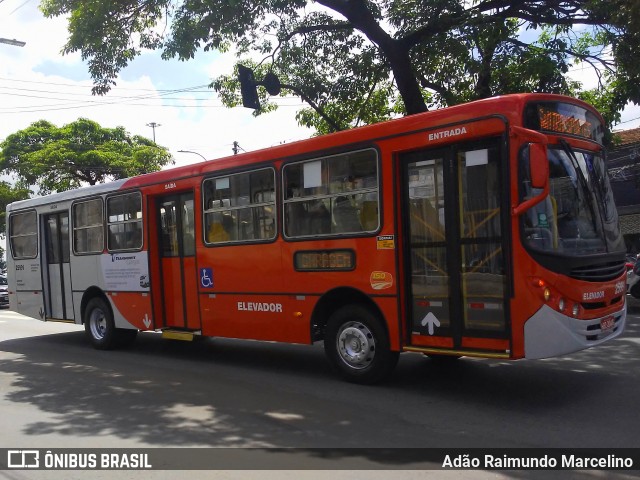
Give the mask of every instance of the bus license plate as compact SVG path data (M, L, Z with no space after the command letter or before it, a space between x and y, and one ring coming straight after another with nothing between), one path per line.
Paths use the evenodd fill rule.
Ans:
M600 326L602 331L606 331L612 329L615 325L615 320L613 316L612 316L604 318L600 322Z

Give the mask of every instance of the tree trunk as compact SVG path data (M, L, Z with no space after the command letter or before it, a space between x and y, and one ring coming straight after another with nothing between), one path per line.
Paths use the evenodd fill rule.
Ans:
M394 39L383 29L367 7L366 0L318 0L318 3L336 11L346 17L353 27L361 32L378 47L389 64L395 79L396 84L405 106L408 115L427 111L427 107L418 81L413 71L408 47L401 41Z
M406 110L408 115L424 112L428 110L422 94L422 91L413 70L408 50L394 40L394 44L386 48L380 47L388 60L395 78L396 85L405 105Z

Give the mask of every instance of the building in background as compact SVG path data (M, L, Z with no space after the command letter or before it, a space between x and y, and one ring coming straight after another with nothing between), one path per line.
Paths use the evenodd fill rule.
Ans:
M618 211L621 226L628 252L632 254L640 254L640 128L616 132L613 136L617 137L614 146L609 149L608 156L608 170L610 175L615 201Z

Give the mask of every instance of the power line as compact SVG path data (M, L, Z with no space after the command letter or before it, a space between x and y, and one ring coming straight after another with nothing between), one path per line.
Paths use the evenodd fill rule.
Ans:
M622 121L617 123L616 126L619 125L626 123L633 122L631 121L639 120L640 118L640 117L636 117L628 120Z
M68 83L50 82L31 80L0 77L0 80L11 82L20 83L20 84L29 83L45 85L50 86L50 85L63 86L77 88L89 89L93 87L93 84L87 84L81 85ZM175 89L170 89L166 90L160 89L152 89L124 87L117 86L112 88L112 91L119 90L149 91L158 92L173 92L177 90L183 90L187 89L208 87L209 84L205 84L198 87L186 87ZM203 92L210 92L210 90L206 90Z
M20 109L5 111L0 113L28 113L61 110L66 110L94 106L117 105L126 102L118 101L105 101L103 102L95 100L83 100L82 103L75 102L65 106L60 106L56 108L32 108L28 107ZM202 84L197 86L172 90L168 90L164 93L159 95L153 94L139 95L126 98L130 101L154 99L160 99L162 96L174 93L183 93L204 87ZM18 96L21 94L13 94ZM58 99L62 101L66 99Z
M47 94L49 93L54 94L61 94L74 97L99 98L94 95L85 94L83 93L67 92L60 90L45 90L4 86L0 85L0 89L5 89L11 91L31 92ZM184 93L207 93L211 94L211 91L194 90L190 90ZM130 96L114 95L110 94L108 98L131 98ZM167 93L168 94L177 92L174 90L168 90L166 91L158 91L159 94ZM179 97L182 99L189 99L189 97ZM148 91L154 91L149 89Z
M180 89L150 89L140 88L122 87L118 86L112 88L109 94L109 97L113 97L112 92L116 92L121 90L128 91L155 92L161 93L176 92L183 90L192 93L213 93L212 89L202 90L190 90L197 87L187 87ZM66 87L88 89L93 87L93 85L81 85L65 83L49 82L45 82L30 80L25 80L2 77L0 77L0 80L5 81L19 83L21 84L28 83L51 86L62 86ZM278 96L277 99L298 99L298 96L292 96ZM17 87L1 87L5 88L20 89ZM201 86L202 87L208 87L209 83ZM29 90L31 91L44 92L39 90ZM48 93L61 93L56 91ZM71 93L66 93L64 94L75 95Z
M0 95L7 95L13 97L19 97L36 99L55 100L66 102L61 104L53 104L45 105L39 104L39 106L53 107L60 106L70 106L69 101L80 106L89 104L94 105L112 104L114 102L108 102L91 99L78 99L72 98L56 97L49 95L32 95L0 91ZM149 97L140 100L184 101L189 102L204 102L211 101L211 98L199 98L177 97ZM124 101L120 103L126 103L131 105L154 106L154 104L145 103L137 104L129 102L132 100L139 100L134 97L112 97L122 99ZM0 107L0 110L11 110L17 108L14 106L9 107ZM199 106L197 105L184 105L187 106Z
M23 3L8 14L9 16L13 14L17 11L21 9L23 7L32 0L27 0L24 2Z
M202 85L164 90L142 89L122 89L126 90L144 92L137 95L111 95L107 98L91 96L85 94L54 89L39 89L15 87L0 85L0 95L4 95L50 101L57 100L64 103L55 103L31 105L0 107L0 114L7 113L29 113L58 111L99 106L128 105L133 106L183 108L227 108L221 104L194 105L188 103L197 102L207 102L213 100L212 96L206 98L200 97L193 98L189 97L172 97L171 94L190 93L211 93L211 90L200 90L208 85ZM293 104L286 104L277 102L298 97L277 97L276 102L279 107L298 107L305 105L299 101ZM186 102L189 104L164 104L135 103L141 100L177 101ZM45 84L49 86L56 84L26 80L20 83ZM78 85L62 84L57 84L59 86L78 88ZM13 82L17 80L1 78L0 80ZM31 92L30 94L16 92ZM40 93L44 95L36 95Z
M125 106L136 106L150 108L198 108L202 109L219 108L229 108L224 105L182 105L178 104L164 105L145 104L126 102L110 102L108 103L98 103L93 105L85 103L74 105L60 104L54 108L35 108L27 107L23 108L11 107L0 107L0 115L11 114L50 112L88 108L100 106L110 107ZM278 108L299 108L303 106L303 103L298 103L294 104L278 104Z

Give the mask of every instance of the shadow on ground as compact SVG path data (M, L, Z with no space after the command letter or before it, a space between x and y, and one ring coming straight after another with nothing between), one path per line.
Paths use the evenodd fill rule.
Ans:
M393 448L401 447L582 447L638 447L639 416L630 423L618 414L638 407L635 398L626 394L630 386L638 384L640 361L640 320L633 316L623 336L608 344L563 358L540 361L504 361L465 359L443 366L416 354L403 355L394 376L382 385L366 387L344 383L331 372L320 346L284 345L210 338L190 343L162 340L158 334L141 334L131 350L112 352L96 351L89 347L82 331L0 341L0 373L14 379L4 399L21 404L30 404L48 416L23 425L23 432L36 438L49 434L71 436L82 446L82 438L104 435L136 440L151 447L176 446L225 447L299 447L290 454L334 462L340 459L365 460L396 468L413 464L416 459ZM392 417L391 426L375 428L378 417ZM640 314L640 308L634 305L629 313Z

